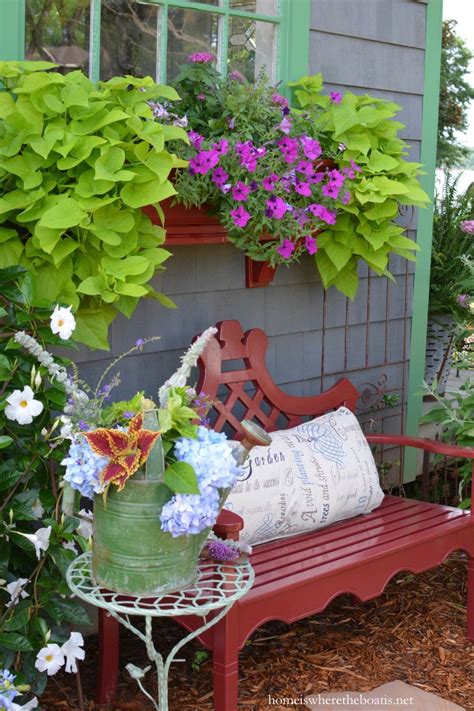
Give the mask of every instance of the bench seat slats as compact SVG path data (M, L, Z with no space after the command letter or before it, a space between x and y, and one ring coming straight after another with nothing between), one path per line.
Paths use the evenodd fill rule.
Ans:
M331 544L339 545L345 539L356 540L358 536L367 537L373 529L388 526L402 527L407 521L415 516L423 516L434 510L438 513L460 516L470 515L459 510L407 499L390 496L386 496L380 507L370 513L332 524L326 528L308 533L255 546L251 557L253 566L262 564L266 561L275 561L293 554L295 549L306 552L310 548L315 546L321 550Z

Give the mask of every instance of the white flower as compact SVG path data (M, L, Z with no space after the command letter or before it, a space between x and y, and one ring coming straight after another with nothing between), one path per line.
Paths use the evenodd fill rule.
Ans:
M84 642L82 635L77 632L72 632L69 639L62 645L61 652L65 655L66 659L65 672L77 672L77 667L76 660L84 660L85 656L85 652L83 648Z
M81 522L76 530L76 533L87 539L93 535L92 512L84 509L79 510L79 517L81 518Z
M32 509L33 513L36 518L41 519L45 511L44 507L43 507L39 498L38 497L32 506Z
M53 643L54 644L48 644L38 652L35 663L35 667L38 671L42 672L46 671L49 677L55 674L63 665L65 660L63 651L57 644Z
M12 707L11 706L12 711L30 711L35 708L38 708L38 699L35 697L24 705L20 705L13 702Z
M66 415L61 415L60 419L63 424L60 430L60 436L65 439L72 439L73 426L72 423L71 418Z
M78 554L78 550L74 541L70 541L70 542L63 541L62 545L65 549L73 551L76 554Z
M46 551L49 546L49 540L51 532L51 526L38 529L35 534L29 534L18 532L17 533L22 536L26 538L34 545L38 561L41 556L41 551Z
M159 400L162 407L166 406L169 389L173 387L184 387L191 373L192 368L196 366L199 357L206 347L209 340L218 330L214 327L210 327L202 333L184 354L181 359L181 365L175 373L163 384L159 390Z
M51 330L53 334L58 334L61 339L65 340L69 339L76 326L76 320L71 312L72 306L66 307L60 307L57 305L50 318L51 324Z
M15 420L20 424L30 424L35 416L39 415L43 410L43 404L39 401L34 399L34 394L30 386L25 386L24 391L14 390L12 394L7 398L8 405L5 409L5 415L10 420Z
M24 591L23 588L29 581L29 579L19 578L17 580L10 583L6 586L6 589L10 595L10 601L6 605L7 608L14 606L18 603L20 599L24 599L30 595Z

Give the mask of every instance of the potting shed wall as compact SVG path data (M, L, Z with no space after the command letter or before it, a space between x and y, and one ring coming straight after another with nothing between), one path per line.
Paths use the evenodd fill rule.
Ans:
M175 246L166 271L155 279L155 286L174 300L178 310L168 310L151 300L142 302L130 320L119 317L111 327L111 353L80 351L81 375L91 382L115 356L130 347L138 338L159 335L162 339L147 346L145 352L128 357L121 365L120 395L127 396L142 388L153 398L160 384L174 371L181 354L195 334L222 319L239 319L245 329L261 326L269 336L267 367L278 384L288 393L299 395L317 394L346 374L361 391L360 414L366 425L388 432L400 433L408 396L408 374L415 266L398 258L391 261L395 283L368 272L367 266L360 266L360 289L352 303L333 288L325 293L309 257L288 268L280 267L272 284L264 288L245 288L244 255L229 244L211 245ZM434 25L441 1L392 0L288 0L280 29L289 33L284 58L286 80L295 79L306 73L323 72L327 90L350 90L392 100L403 106L399 119L406 125L402 135L411 148L411 160L420 161L423 125L425 51L438 27ZM417 213L409 207L399 218L411 237L417 237ZM426 259L429 254L429 243L420 263L425 265L418 284L421 308L427 286ZM424 347L424 336L419 337L414 347L418 364ZM424 160L435 148L427 140ZM425 233L429 232L429 216L424 219ZM436 58L436 42L430 44ZM417 324L424 324L422 312ZM386 397L398 395L398 402Z

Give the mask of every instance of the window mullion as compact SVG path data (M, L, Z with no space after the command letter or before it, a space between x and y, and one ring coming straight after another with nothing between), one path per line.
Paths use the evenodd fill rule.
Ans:
M102 0L91 0L90 11L90 23L89 46L89 76L92 82L97 82L100 80L100 64L101 42L101 10Z
M159 45L157 55L157 66L156 81L165 84L167 80L167 60L168 38L168 4L167 0L158 8L157 33Z
M226 14L220 15L218 19L218 68L223 77L227 76L228 50L229 24L229 17L228 13L229 5L229 0L222 0L220 5L226 12Z

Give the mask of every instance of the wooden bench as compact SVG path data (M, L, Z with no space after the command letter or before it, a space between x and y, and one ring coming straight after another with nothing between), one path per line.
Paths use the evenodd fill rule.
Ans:
M453 551L462 549L468 556L467 636L474 641L474 514L459 509L387 495L381 506L371 513L333 524L324 529L256 546L250 558L257 576L250 593L236 604L225 618L199 639L204 647L213 652L214 688L214 708L218 711L238 711L238 653L252 633L267 621L277 619L289 623L312 615L324 609L332 599L343 593L350 593L362 602L378 596L393 576L400 571L421 572L442 563ZM215 400L213 426L216 430L229 429L236 438L240 435L240 419L254 419L269 431L293 427L306 420L342 406L355 410L358 392L348 380L342 379L328 391L318 396L300 398L288 395L275 385L265 366L267 338L263 331L255 328L244 334L238 321L225 321L218 324L218 332L209 344L201 360L198 389ZM99 621L100 652L98 698L102 704L112 699L117 686L119 640L118 625L114 619L101 614ZM474 459L474 449L457 447L425 439L386 435L368 435L368 443L417 447L427 452ZM233 513L223 511L215 528L219 536L237 539L243 525L242 520ZM187 617L176 620L190 631L199 620Z

